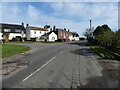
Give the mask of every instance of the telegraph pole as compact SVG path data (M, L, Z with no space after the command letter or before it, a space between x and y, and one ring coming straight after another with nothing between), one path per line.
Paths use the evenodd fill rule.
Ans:
M90 18L90 32L91 30L92 24L92 20Z
M94 38L92 28L92 20L90 18L90 31L91 35L90 35L92 39L92 43L94 43Z

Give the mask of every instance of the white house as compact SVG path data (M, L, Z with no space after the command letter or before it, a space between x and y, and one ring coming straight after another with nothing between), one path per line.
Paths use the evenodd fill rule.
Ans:
M0 40L4 39L3 38L2 36L3 34L1 28L0 29Z
M79 41L79 37L78 33L74 32L71 32L72 36L71 35L72 40L77 41Z
M74 40L74 38L72 34L70 32L69 37L70 41Z
M56 39L57 41L57 35L53 32L52 31L47 33L41 36L48 41L53 41L53 43Z
M26 30L26 34L27 40L36 39L40 39L42 35L43 35L48 32L48 30L44 28L36 27L30 26L27 24Z
M6 42L7 41L12 40L12 39L17 37L22 38L20 37L25 37L25 30L23 22L22 25L12 24L10 24L0 23L0 27L1 25L0 30L0 39L3 39L4 38ZM3 35L4 33L4 36Z

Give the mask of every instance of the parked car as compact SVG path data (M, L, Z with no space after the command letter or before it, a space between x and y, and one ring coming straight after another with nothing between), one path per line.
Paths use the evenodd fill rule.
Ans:
M64 40L63 39L60 39L56 40L56 42L64 42Z
M63 39L64 43L65 42L71 41L68 39Z

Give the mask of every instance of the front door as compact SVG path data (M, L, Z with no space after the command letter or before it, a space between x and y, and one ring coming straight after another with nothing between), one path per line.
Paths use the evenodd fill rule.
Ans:
M5 41L9 41L9 35L6 35L5 37Z

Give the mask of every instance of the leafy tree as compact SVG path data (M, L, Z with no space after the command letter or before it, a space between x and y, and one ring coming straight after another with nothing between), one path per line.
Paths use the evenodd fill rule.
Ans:
M114 43L118 46L115 47L120 48L120 30L116 32Z
M99 26L94 30L93 35L96 35L94 36L102 34L104 30L101 26Z
M91 28L93 29L87 28L83 35L88 38L86 39L89 39L91 37L94 30L94 27Z
M111 48L113 45L113 41L115 36L114 32L110 31L108 31L104 32L104 33L97 36L98 41L99 39L99 44L103 47L107 48Z
M106 25L99 26L94 30L93 35L96 35L94 36L102 34L107 31L111 31L110 27L107 26L109 25L104 24Z
M109 31L111 31L111 28L107 25L106 24L101 26L104 30L104 32Z

